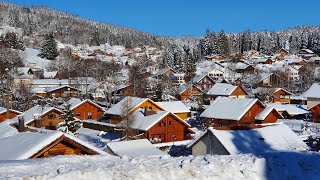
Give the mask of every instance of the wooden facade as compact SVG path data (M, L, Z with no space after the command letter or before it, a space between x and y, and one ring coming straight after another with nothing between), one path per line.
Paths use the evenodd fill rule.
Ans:
M30 159L39 158L46 158L55 156L60 155L97 155L98 153L86 147L85 147L77 142L64 136L62 136L47 146L42 149L31 157Z
M21 112L15 111L10 109L9 112L9 119L11 119L15 117L20 114L21 114ZM0 112L0 123L6 120L7 118L7 111L2 111L4 112Z
M147 100L140 104L140 105L133 108L129 111L129 114L131 114L141 108L141 109L145 109L154 111L163 110L161 111L165 110L156 104L156 103L149 99L147 99ZM121 122L121 116L119 115L105 114L109 116L110 116L110 123L113 124L119 124L117 123Z
M237 88L231 93L229 97L244 98L247 96L248 96L248 94L244 89L242 86L237 86Z
M203 91L194 85L192 85L190 86L180 94L179 95L179 99L182 100L187 100L191 98L191 97L195 97L197 98L203 95Z
M190 128L175 116L170 113L168 115L163 118L156 124L146 131L145 135L145 139L146 138L150 140L155 139L161 139L161 142L167 142L180 141L184 140L189 139L188 133L191 132L187 129Z
M281 83L280 77L275 74L274 75L273 73L263 78L259 81L255 87L269 87L273 88L281 86L280 85L280 81Z
M290 100L290 96L293 94L281 88L280 89L274 92L273 95L274 95L273 102L276 103L276 102L290 104L291 98Z
M212 79L207 75L206 75L198 81L196 82L192 82L203 91L207 91L211 89L214 85L215 83L213 79Z
M308 109L312 114L312 121L315 123L320 123L320 103Z
M278 119L282 119L284 117L281 114L274 109L273 109L267 116L263 121L257 120L256 119L255 124L263 124L272 123L276 123Z
M54 109L50 111L42 115L41 114L40 121L40 127L37 128L39 128L55 130L57 124L64 121L65 120L61 118L61 115L64 113L61 111L59 111L55 109ZM29 125L27 126L35 127L37 126L35 120L34 120L26 125Z
M101 107L94 103L88 100L84 100L86 101L81 102L81 104L80 104L72 109L71 109L73 113L73 116L81 120L96 120L100 119L103 115L104 114L104 110Z
M49 91L48 93L49 97L50 95L54 97L78 97L80 92L81 91L77 89L72 87L65 86L60 88L59 88L52 91Z

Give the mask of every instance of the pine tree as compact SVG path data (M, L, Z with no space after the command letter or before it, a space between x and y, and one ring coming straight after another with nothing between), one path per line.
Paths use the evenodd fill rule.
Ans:
M45 37L44 41L42 45L41 52L41 54L40 54L42 58L45 58L49 60L54 60L59 54L57 48L57 44L52 33L45 35Z
M220 54L224 55L229 56L230 53L229 42L228 38L223 30L219 33L217 44L218 49L219 53Z
M57 130L65 133L73 135L77 135L76 131L82 126L82 122L80 120L76 120L73 116L73 114L71 110L69 108L69 106L68 106L66 111L65 114L61 115L61 118L65 121L57 124Z

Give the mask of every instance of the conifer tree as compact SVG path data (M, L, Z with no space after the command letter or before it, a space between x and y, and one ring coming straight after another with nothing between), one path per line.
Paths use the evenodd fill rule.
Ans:
M82 122L80 120L76 120L73 116L73 114L69 107L71 105L68 105L66 109L66 110L65 114L61 115L61 118L64 119L64 122L58 123L57 126L57 130L71 135L77 135L76 132L82 125Z
M45 37L44 41L42 45L41 52L41 54L40 54L42 58L45 58L49 60L54 60L59 54L57 48L57 44L52 33L45 35Z

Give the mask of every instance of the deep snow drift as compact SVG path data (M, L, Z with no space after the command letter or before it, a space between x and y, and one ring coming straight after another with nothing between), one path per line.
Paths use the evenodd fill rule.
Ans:
M131 159L124 157L120 159L116 157L106 156L63 156L46 159L42 159L18 161L0 161L0 179L81 179L174 179L319 179L320 175L320 156L316 153L288 153L278 152L258 157L251 155L210 156L200 157L183 157L173 158L168 156L161 158L157 158L143 157Z

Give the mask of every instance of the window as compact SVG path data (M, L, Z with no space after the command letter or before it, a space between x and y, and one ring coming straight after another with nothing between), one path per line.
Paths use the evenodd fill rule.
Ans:
M158 127L161 127L161 123L160 124L159 122Z
M172 125L172 121L169 121L169 125Z
M80 116L80 113L76 113L76 116Z
M50 119L54 119L56 117L55 114L49 114L48 117Z
M88 112L88 119L92 119L92 112Z
M152 106L150 106L149 109L152 110Z

